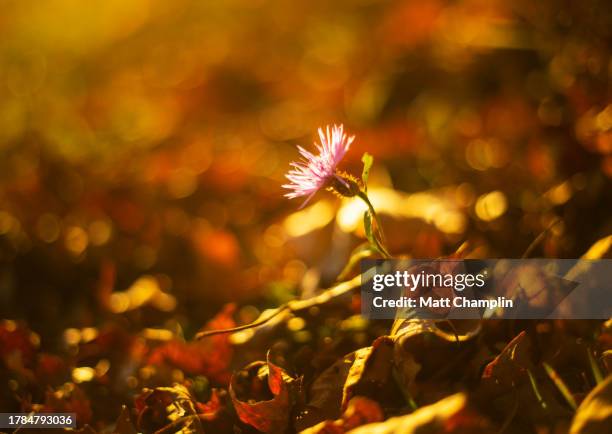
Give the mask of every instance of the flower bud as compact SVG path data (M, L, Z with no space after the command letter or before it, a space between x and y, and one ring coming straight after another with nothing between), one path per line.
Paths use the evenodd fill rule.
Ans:
M361 187L358 181L354 177L349 174L342 172L336 172L330 182L329 189L330 189L339 195L345 197L351 197L355 196L361 192Z

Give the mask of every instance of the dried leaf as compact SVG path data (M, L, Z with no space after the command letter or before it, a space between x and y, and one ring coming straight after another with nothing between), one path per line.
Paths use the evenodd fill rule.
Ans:
M288 426L290 409L294 401L294 392L297 382L282 369L271 362L268 355L268 362L256 362L249 365L242 371L246 375L241 378L238 374L233 375L230 384L229 392L236 411L241 421L254 427L258 430L265 433L283 433ZM270 395L270 399L266 399L266 395ZM243 380L241 385L239 379Z
M558 392L554 389L553 384L545 378L545 372L540 366L536 366L533 361L532 347L533 343L525 332L521 332L507 344L497 357L485 366L479 391L483 400L487 402L500 416L507 415L509 408L516 408L514 418L530 425L544 423L552 419L561 424L567 424L571 415L566 406L561 404L557 398Z
M184 429L184 432L203 432L197 415L195 400L189 391L184 385L176 384L171 387L161 387L154 389L143 389L143 391L136 399L135 405L138 413L137 426L140 432L153 432L168 428L171 429L177 428Z
M342 434L352 429L362 425L382 421L384 418L384 414L377 402L364 397L354 397L348 404L347 408L340 419L333 421L327 420L307 429L300 431L300 434Z
M597 241L582 255L581 259L599 259L605 257L609 252L612 246L612 234L602 238Z
M492 379L499 383L510 387L516 384L521 375L525 375L528 370L533 369L533 365L530 354L530 343L526 336L526 332L522 331L509 343L506 346L498 356L486 366L482 376L485 379Z
M380 395L381 390L386 388L392 380L393 352L393 342L391 338L382 336L376 339L371 347L363 348L355 352L355 359L348 373L343 389L342 403L341 408L346 410L349 400L357 394L373 396Z
M399 344L399 340L396 340L394 344L394 354L393 358L394 362L394 374L400 388L411 406L415 406L414 402L412 399L412 393L411 389L415 382L416 378L422 367L416 360L413 354L409 351L403 345Z
M387 337L381 337L374 341L372 347L366 347L349 354L324 371L315 381L310 388L307 415L302 414L296 424L298 430L320 423L321 421L339 419L343 410L347 409L350 401L357 396L366 397L377 400L379 404L400 407L403 403L401 393L393 380L392 372L393 356L393 341Z
M486 420L469 409L467 405L467 397L463 394L455 394L433 404L419 409L412 413L404 416L394 417L382 422L364 425L348 432L350 434L431 434L443 432L447 434L456 433L469 433L474 434L491 432L491 427Z
M417 375L421 375L424 381L434 376L449 375L450 371L455 377L459 375L455 365L465 350L470 351L474 348L474 338L481 332L481 323L477 320L432 320L410 319L397 319L393 324L391 334L394 344L394 361L393 374L406 402L414 409L416 404L413 398L419 391L416 386ZM436 395L429 398L439 399L440 395Z
M353 352L336 361L334 364L322 372L315 380L310 387L308 393L309 400L307 407L308 409L299 416L295 423L297 430L302 429L316 424L322 421L338 419L341 414L341 406L343 395L343 388L352 366L355 360L357 352Z
M479 320L441 320L419 319L399 319L394 322L391 332L391 336L396 340L400 341L424 334L431 334L447 342L464 342L472 339L477 336L481 329L481 324Z
M609 375L605 380L592 390L582 402L577 410L570 429L570 434L598 434L606 432L610 432L612 425L612 375Z
M217 416L217 415L223 408L219 394L219 390L214 388L213 387L209 401L206 403L201 403L197 402L196 405L197 411L203 419L208 420L214 420Z

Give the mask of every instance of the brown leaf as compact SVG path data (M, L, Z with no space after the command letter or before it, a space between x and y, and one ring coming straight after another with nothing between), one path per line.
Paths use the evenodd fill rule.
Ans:
M383 422L368 424L349 431L349 434L432 434L436 433L455 434L462 433L469 434L487 433L491 432L491 427L486 420L469 409L467 405L467 397L460 393L448 397L431 405L423 407L408 415L391 418Z
M308 395L309 399L307 409L298 416L295 423L297 430L304 429L325 420L334 420L340 418L344 386L350 370L356 358L357 352L352 352L337 361L318 376L309 388Z
M304 429L324 421L330 422L335 419L339 419L342 411L347 409L349 402L356 396L367 397L376 401L382 406L397 408L402 406L404 401L392 375L393 359L393 340L385 335L375 340L371 347L362 348L344 357L322 373L312 385L309 391L309 400L306 410L302 411L295 424L297 430Z
M458 375L457 363L463 369L466 363L461 363L461 357L465 350L469 352L475 347L476 338L481 331L481 320L457 320L397 319L393 325L391 335L394 342L394 373L403 392L411 395L415 392L411 390L417 378L417 374L425 379L435 375L439 376L452 371L454 376Z
M393 342L391 338L383 336L376 339L371 347L363 348L355 352L355 359L350 369L345 383L343 389L343 394L341 408L345 410L350 399L357 394L370 396L372 394L376 395L375 389L384 389L392 379L393 353Z
M377 402L364 397L354 397L348 404L347 408L340 419L333 421L325 421L300 432L300 434L342 434L352 429L362 425L382 421L384 418L384 414Z
M185 432L203 432L198 418L194 399L186 387L178 383L171 387L161 387L154 389L143 389L143 391L136 399L136 409L138 413L138 418L137 425L140 432L155 432L170 427L179 429L179 427L185 429Z
M359 426L384 420L384 414L378 403L365 397L354 397L349 403L346 410L341 418L344 422L343 427L347 430L349 430Z
M348 371L342 390L341 409L345 409L346 405L350 399L351 391L355 384L357 384L361 378L363 374L367 360L372 355L373 347L365 347L354 352L354 360Z
M530 353L530 343L526 336L526 332L522 331L510 342L506 346L498 356L485 367L482 377L484 379L491 379L504 385L510 387L514 385L520 377L524 375L528 369L533 369Z
M518 423L525 423L531 425L548 423L552 420L560 426L568 423L571 416L566 404L562 404L557 398L558 392L542 367L534 364L532 350L534 343L525 332L521 332L509 342L495 359L486 365L482 375L482 380L477 391L474 395L479 394L482 404L498 415L499 418L505 418L509 413L509 409L515 409L513 419Z
M404 392L406 396L411 396L412 392L411 389L415 382L416 378L422 367L416 360L413 354L409 351L404 346L399 344L399 341L395 341L394 346L394 353L393 358L394 364L393 368L398 385Z
M597 434L606 432L610 432L612 425L612 375L609 375L606 379L592 390L582 402L576 411L570 430L570 434Z
M271 362L268 355L268 362L255 362L249 365L240 373L233 375L230 384L229 392L236 411L241 421L252 426L265 433L283 433L288 426L290 410L294 400L294 393L297 382L282 369Z
M394 322L391 332L391 336L397 340L403 340L423 334L431 334L447 342L463 342L475 338L481 330L480 320L441 320L419 319L399 319Z

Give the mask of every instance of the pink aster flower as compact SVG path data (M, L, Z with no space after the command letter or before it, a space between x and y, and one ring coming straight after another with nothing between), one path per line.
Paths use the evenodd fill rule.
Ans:
M331 127L327 126L325 135L322 127L318 129L320 144L314 143L320 154L314 155L300 146L296 146L303 157L301 161L291 163L292 168L285 177L291 182L281 187L293 190L284 195L290 199L307 196L301 207L305 206L318 190L329 185L331 181L336 180L348 188L347 182L336 174L336 168L354 140L354 136L349 137L344 133L342 125L338 126L334 125L330 132Z

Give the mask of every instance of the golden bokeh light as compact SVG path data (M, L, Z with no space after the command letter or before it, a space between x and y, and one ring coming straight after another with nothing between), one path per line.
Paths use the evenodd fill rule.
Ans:
M55 241L59 238L61 229L60 225L60 221L58 217L51 213L45 213L39 217L36 226L37 231L39 238L48 243L51 243Z
M88 230L90 240L92 244L96 246L100 246L105 244L111 239L112 233L112 225L110 221L106 219L97 219L90 223Z
M75 255L79 255L83 253L87 247L89 242L88 234L83 228L76 226L72 226L67 229L65 235L65 246L68 251Z
M109 304L110 310L115 313L122 313L127 311L136 309L142 305L149 304L163 311L172 311L176 306L176 301L175 297L162 291L156 278L152 276L145 275L134 282L127 290L123 291L114 292L110 295Z
M334 208L330 200L323 199L301 210L294 212L285 219L282 226L290 237L299 237L307 234L317 229L324 227L332 221L334 217Z
M482 221L491 221L497 219L505 213L508 205L506 197L501 191L492 191L492 192L482 195L476 200L475 209L476 214Z
M390 189L378 188L373 188L368 193L373 204L379 213L386 214L397 218L418 219L434 225L442 232L451 234L462 233L466 224L466 218L457 205L443 194L432 192L425 192L409 194ZM363 213L367 210L366 205L360 200L355 198L346 200L338 212L337 217L338 226L345 232L353 232L361 226L363 219Z
M95 376L95 370L90 367L77 367L72 370L72 380L76 383L81 383L88 382L93 380Z
M611 258L612 104L610 98L612 19L607 2L547 0L534 4L507 0L333 1L205 0L10 1L4 2L0 22L0 356L0 406L19 411L77 413L77 432L149 432L224 431L303 432L329 427L344 431L394 428L399 419L426 420L463 431L567 432L576 412L543 367L534 365L526 384L535 404L524 413L522 403L505 418L492 408L472 408L472 396L493 379L501 394L514 391L498 364L510 351L520 355L526 341L535 355L557 355L547 361L567 384L571 402L587 401L611 367L608 347L612 323L547 321L527 327L524 341L516 327L499 327L485 319L468 349L463 332L454 337L448 321L417 329L365 316L358 284L364 260L443 258L582 258L590 260ZM340 125L351 140L350 146L324 144L317 130ZM347 381L326 381L334 366L351 371ZM311 410L323 392L336 414ZM588 263L557 277L569 280L589 274ZM445 329L443 340L420 339L439 326ZM305 400L292 398L300 382L310 387ZM309 197L287 198L287 182ZM283 427L254 425L287 417ZM462 372L447 368L457 351ZM568 339L575 358L558 349ZM521 283L536 286L536 275Z

